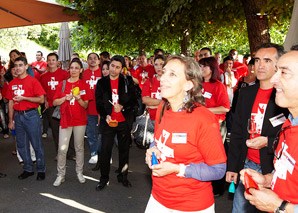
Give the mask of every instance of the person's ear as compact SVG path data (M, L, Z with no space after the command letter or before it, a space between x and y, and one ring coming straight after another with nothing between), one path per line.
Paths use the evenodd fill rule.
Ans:
M193 82L189 80L185 83L184 88L184 90L187 91L191 90L194 86Z

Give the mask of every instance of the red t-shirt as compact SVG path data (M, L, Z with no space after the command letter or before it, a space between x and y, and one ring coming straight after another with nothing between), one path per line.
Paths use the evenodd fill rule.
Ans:
M159 120L157 115L154 136L157 148L161 151L161 162L170 162L176 164L204 163L208 165L212 165L226 162L226 157L224 148L219 130L219 124L214 114L204 107L200 106L195 108L192 113L186 113L185 111L177 112L170 110L166 110L163 116L160 124L158 124ZM162 177L152 176L153 180L152 195L157 201L168 208L181 211L198 211L203 210L211 206L214 202L214 198L212 190L211 182L205 181L201 181L191 178L185 178L177 177L176 172ZM159 116L162 103L158 107L157 113Z
M298 148L297 144L298 132L298 126L291 126L285 130L285 139L283 134L280 134L280 138L279 143L277 147L276 154L279 157L281 153L281 157L278 161L275 157L274 161L274 165L275 169L273 177L271 184L271 189L283 200L289 201L294 204L298 204L298 198L297 194L298 188ZM288 120L286 120L282 127L283 128L291 125L291 122ZM282 151L282 146L284 147Z
M73 98L73 99L69 101L65 101L61 106L61 109L63 104L66 104L69 108L70 112L69 114L65 114L61 113L61 116L70 116L66 118L61 118L60 125L62 126L61 121L62 123L62 119L67 121L66 127L73 126L79 126L86 125L87 123L87 113L85 109ZM53 98L53 100L61 98L67 95L72 94L72 89L76 87L79 87L81 98L84 101L88 101L92 99L92 96L90 91L88 85L81 80L79 78L79 80L73 83L66 81L64 94L60 91L62 91L63 81L59 83L57 89Z
M256 134L254 134L254 138L261 136L262 129L265 113L273 88L265 90L259 88L258 92L255 99L251 114L251 120L255 120L254 125L256 128ZM258 164L260 164L260 160L259 151L258 149L254 149L248 148L247 157L250 160ZM250 139L252 139L252 135L250 135Z
M95 90L97 82L101 77L101 68L98 69L94 71L92 71L89 69L85 70L83 76L82 80L87 84L88 84L92 95L93 100L89 101L88 107L87 110L87 114L90 115L98 115L98 113L96 107L95 94Z
M156 79L158 78L156 77L155 76L152 80L152 86L149 79L144 83L142 93L142 97L149 96L151 98L162 100L161 94L160 81ZM155 120L156 113L157 109L149 109L150 118L151 120Z
M145 67L140 66L136 69L136 73L135 71L138 81L139 79L139 86L142 90L143 85L148 78L153 78L154 73L155 75L155 70L153 66L149 64Z
M223 83L217 81L213 83L209 82L203 82L202 90L202 94L205 98L205 104L206 108L209 108L222 106L228 109L230 109L229 96L228 98L227 90ZM222 114L215 114L219 121L224 121L225 119L225 113Z
M34 61L36 62L32 62L31 65L38 68L39 69L40 69L44 68L46 71L47 67L47 62L43 61L37 62L39 61ZM39 72L37 70L33 69L34 70L37 72Z
M2 96L6 98L7 100L7 93L9 82L5 82L3 86L2 92Z
M40 81L46 93L48 103L51 108L53 105L53 98L55 94L57 88L60 82L67 79L67 77L68 73L64 70L60 69L58 69L54 72L50 72L48 71L40 76Z
M119 78L118 78L115 80L110 79L112 95L112 102L114 105L119 104L119 95L118 90L119 82ZM112 107L112 111L111 118L113 120L118 120L116 121L121 122L125 121L125 119L122 113L123 112L118 112L117 114L114 110L114 107Z
M6 96L7 99L12 100L14 96L34 97L38 97L46 94L45 93L45 92L41 85L39 81L33 77L29 75L28 75L23 79L19 79L18 77L12 80L9 84ZM40 104L27 101L15 102L14 100L14 104L13 107L15 110L22 111L33 108L38 108Z

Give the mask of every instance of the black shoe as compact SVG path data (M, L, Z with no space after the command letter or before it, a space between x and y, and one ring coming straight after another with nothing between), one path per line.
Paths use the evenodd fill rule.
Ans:
M118 175L117 176L118 182L120 183L121 182L123 186L128 187L132 187L132 184L128 181L127 176L122 176L124 175L120 174Z
M105 188L105 185L106 187L109 183L109 181L105 182L107 181L102 181L101 183L100 181L96 187L96 191L99 191Z
M0 178L3 178L7 176L6 174L0 173Z
M45 172L38 172L36 180L40 181L45 179Z
M25 171L20 175L19 174L18 179L22 180L28 178L30 176L34 175L34 172L29 172Z

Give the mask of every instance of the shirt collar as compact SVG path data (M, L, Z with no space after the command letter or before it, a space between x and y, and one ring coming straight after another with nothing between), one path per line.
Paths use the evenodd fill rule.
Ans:
M294 118L293 117L290 113L288 119L290 120L291 124L291 126L295 126L298 125L298 117Z

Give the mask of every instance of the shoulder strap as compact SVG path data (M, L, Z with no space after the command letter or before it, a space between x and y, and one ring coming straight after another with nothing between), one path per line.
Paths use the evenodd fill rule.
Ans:
M66 80L63 80L62 92L61 90L62 94L65 90Z

